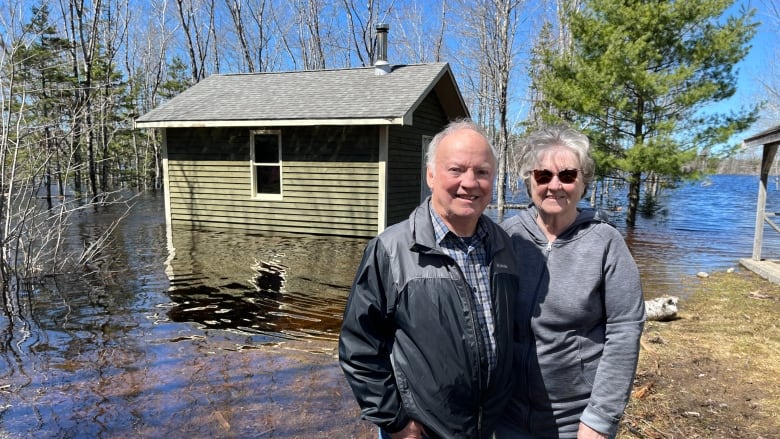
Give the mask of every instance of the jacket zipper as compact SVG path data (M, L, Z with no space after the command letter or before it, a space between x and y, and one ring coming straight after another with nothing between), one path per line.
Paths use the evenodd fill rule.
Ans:
M534 341L533 330L529 321L527 330L530 342L527 348L526 357L526 370L530 369L531 353L534 347ZM552 250L553 245L553 241L548 241L544 247L546 252L545 257L545 265L547 264L547 260ZM526 424L531 432L533 432L533 427L531 424L531 420L532 414L530 408L526 416ZM524 376L526 387L528 391L529 401L532 397L528 384L528 377ZM532 303L532 308L536 306L537 298L535 293ZM534 291L538 291L537 287Z
M482 344L481 336L478 331L477 324L478 317L476 315L476 308L474 303L473 303L471 287L467 281L464 274L456 262L454 266L459 276L459 280L463 282L468 289L466 296L466 298L471 314L473 335L477 344L477 376L479 400L480 402L478 407L477 420L477 429L478 437L482 437L482 429L483 411L482 398L483 392L481 362L482 361L480 348ZM489 278L492 268L492 263L489 272Z
M482 431L483 411L483 407L481 403L478 410L477 430L478 436L478 437L482 438Z

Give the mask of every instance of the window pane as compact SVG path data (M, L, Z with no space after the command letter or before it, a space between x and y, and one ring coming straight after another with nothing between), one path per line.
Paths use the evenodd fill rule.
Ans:
M254 139L254 144L255 148L254 155L254 159L255 163L278 163L280 159L279 156L279 138L277 134L255 134Z
M255 166L257 187L256 189L258 194L280 194L281 192L280 177L279 166Z

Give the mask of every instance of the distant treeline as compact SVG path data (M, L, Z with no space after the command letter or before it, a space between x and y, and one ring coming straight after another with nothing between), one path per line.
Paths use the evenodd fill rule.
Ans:
M716 169L716 174L734 174L757 175L759 174L761 165L761 156L748 158L742 157L731 157L720 160L717 164ZM776 159L769 174L776 175L780 174L780 165Z

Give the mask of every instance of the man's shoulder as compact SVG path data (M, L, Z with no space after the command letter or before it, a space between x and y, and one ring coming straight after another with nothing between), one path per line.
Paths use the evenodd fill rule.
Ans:
M377 238L384 240L388 240L395 239L400 236L405 234L409 234L410 227L410 223L409 218L400 222L387 226L382 232L377 235Z
M372 240L374 243L378 243L383 247L388 248L405 247L407 248L411 246L412 237L411 224L409 219L388 226Z

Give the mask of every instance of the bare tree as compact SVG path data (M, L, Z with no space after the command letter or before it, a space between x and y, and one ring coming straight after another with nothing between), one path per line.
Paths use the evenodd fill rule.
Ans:
M774 126L780 123L780 49L774 45L771 57L765 65L768 71L757 79L761 83L764 94L760 99L765 101L764 113L763 118L766 125ZM766 11L765 18L765 24L770 31L776 38L780 37L780 5L777 1L771 0L762 0Z
M105 239L98 243L87 253L80 246L67 248L64 238L72 213L94 206L76 199L58 198L56 206L41 202L38 196L43 178L56 156L55 149L47 147L70 133L65 126L69 124L79 125L84 122L72 120L71 115L80 113L73 108L60 111L60 104L83 105L67 96L59 97L65 90L54 80L59 74L43 82L38 74L29 74L34 69L55 69L50 65L42 62L44 54L52 57L47 62L61 59L61 53L44 43L51 36L44 7L33 9L33 24L22 23L19 15L0 16L0 20L7 32L0 40L0 113L2 120L0 139L0 278L3 310L11 321L20 316L23 309L20 305L22 294L32 294L31 283L44 276L68 273L80 273L83 265L94 260L105 244ZM73 160L77 149L73 149L63 157L62 172L70 176L74 166L83 166ZM53 134L62 129L62 134Z
M436 8L427 3L421 4L415 1L401 6L395 14L394 23L399 23L398 27L393 25L393 46L399 55L400 60L412 63L443 62L446 58L446 40L448 35L445 30L450 26L449 19L450 6L447 0L442 0ZM453 37L458 29L454 29Z
M357 58L361 66L372 66L376 59L376 38L375 25L385 21L388 17L394 2L390 1L388 5L381 5L379 0L369 0L363 3L366 6L361 8L356 0L342 0L343 2L347 31L347 37L350 42L351 49L349 53Z
M207 77L207 69L206 62L209 56L209 51L212 45L211 39L214 25L215 9L215 0L176 0L178 16L184 36L186 48L190 61L191 80L197 82Z
M131 30L128 35L125 45L124 69L128 76L131 95L136 104L134 117L144 113L160 104L160 90L169 78L168 62L171 56L170 47L180 27L170 25L177 22L166 19L174 12L169 0L150 3L148 12L140 11L130 20ZM136 187L146 189L149 183L153 189L162 189L162 172L161 141L158 133L153 130L138 131L134 129L131 133L131 148L133 152L132 162L136 171ZM152 177L147 179L147 169ZM153 21L145 19L153 16Z
M120 55L129 33L131 15L128 0L105 0L104 12L99 22L99 44L98 71L95 76L95 104L97 123L99 150L99 177L101 193L107 193L122 184L117 172L121 161L119 148L124 146L125 142L115 142L116 135L126 132L129 127L128 115L132 112L131 103L127 98L128 94L126 77L130 76L120 70Z
M572 49L573 42L570 29L568 28L566 17L574 11L579 10L582 6L582 0L555 0L556 12L556 27L558 30L557 49L563 53L568 52Z
M249 41L252 36L249 36L247 27L245 23L243 4L242 0L225 0L234 26L243 58L246 63L247 69L250 73L256 72L255 60L255 56L252 52ZM261 1L259 5L258 13L261 18L265 9L265 1Z
M517 45L518 29L523 20L521 13L522 0L477 0L471 9L465 4L461 4L464 14L461 18L467 29L466 36L474 42L466 48L460 58L468 63L465 70L476 113L476 118L491 134L499 152L499 166L497 176L497 201L499 217L503 215L506 201L506 187L509 144L511 127L509 117L509 100L512 75L520 65L520 54Z
M297 46L300 47L299 53L302 59L304 70L309 70L324 69L326 66L325 54L323 46L323 31L320 27L320 23L323 5L321 0L295 0L291 3L294 9L296 28Z
M533 29L538 29L532 40L532 47L529 61L528 74L530 81L528 91L529 111L525 124L530 130L546 123L541 118L543 114L548 114L554 111L545 97L542 88L537 84L549 67L544 63L544 52L553 51L564 53L571 51L572 44L571 33L565 20L566 15L581 7L581 0L547 0L538 6L539 14L532 14L537 17L539 21L531 25Z
M281 31L278 22L274 28L275 11L280 8L270 8L271 0L252 0L246 4L253 5L252 1L256 2L251 8L251 19L254 24L253 52L257 53L258 67L259 72L271 71L275 68L279 61L279 56L278 54L281 50L278 43L274 46L272 43L274 34Z

